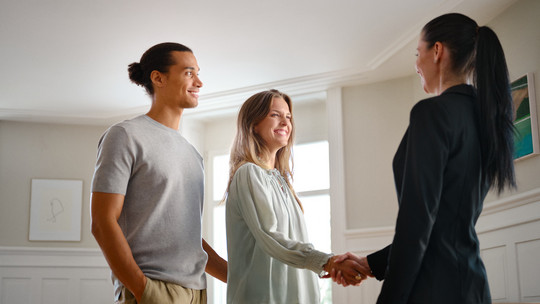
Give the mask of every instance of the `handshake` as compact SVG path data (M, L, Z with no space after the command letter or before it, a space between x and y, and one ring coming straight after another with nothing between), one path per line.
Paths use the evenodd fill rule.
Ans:
M348 252L341 255L332 256L324 266L324 270L328 273L322 278L332 278L333 281L345 287L350 285L355 286L359 286L362 281L369 277L373 277L371 270L366 257L360 257Z

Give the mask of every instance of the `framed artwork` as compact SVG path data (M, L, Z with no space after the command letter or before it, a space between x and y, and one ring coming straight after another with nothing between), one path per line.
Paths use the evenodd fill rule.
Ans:
M526 158L540 153L538 137L538 122L537 118L533 74L529 73L521 77L511 83L511 90L514 106L514 125L516 129L514 137L514 159L517 160Z
M30 224L29 241L81 241L82 181L81 180L32 179L31 190Z

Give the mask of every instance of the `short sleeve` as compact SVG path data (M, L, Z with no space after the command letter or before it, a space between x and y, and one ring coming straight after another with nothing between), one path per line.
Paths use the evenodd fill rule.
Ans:
M132 146L131 141L125 129L118 126L113 126L103 134L99 142L98 147L97 159L94 174L92 185L92 192L116 193L125 195L126 193L128 182L130 178L135 156L134 150Z

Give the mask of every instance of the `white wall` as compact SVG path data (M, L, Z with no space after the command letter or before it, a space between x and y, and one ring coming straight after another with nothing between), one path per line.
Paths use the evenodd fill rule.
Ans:
M90 231L90 221L89 204L91 180L94 168L98 140L107 127L44 124L0 121L0 304L55 303L110 303L112 298L112 285L110 281L110 271ZM28 241L29 225L31 180L34 178L51 179L74 179L83 180L81 234L81 242Z
M32 303L51 304L86 303L100 304L113 303L113 289L110 276L110 271L99 249L63 248L7 247L0 247L0 304L27 304Z
M57 247L85 247L96 248L97 244L90 232L89 202L91 181L95 164L98 140L107 127L44 124L0 121L0 246ZM80 242L54 242L28 241L30 205L31 182L33 178L48 179L75 179L83 181L82 225Z
M408 124L408 113L415 102L414 88L418 85L415 80L414 76L379 83L353 87L347 87L343 89L343 124L345 176L347 219L347 228L351 229L393 225L394 217L397 211L397 205L391 164L393 156L405 131Z

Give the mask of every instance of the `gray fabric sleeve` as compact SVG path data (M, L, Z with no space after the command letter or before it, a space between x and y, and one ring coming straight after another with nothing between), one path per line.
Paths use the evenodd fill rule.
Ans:
M271 256L293 267L308 269L318 274L322 271L323 266L332 255L321 252L314 249L312 244L308 243L303 243L289 238L275 229L278 220L270 202L273 199L271 193L272 187L263 175L265 173L255 165L242 166L236 173L236 181L235 183L239 197L239 209L258 244Z
M116 193L125 195L130 176L134 158L134 153L130 139L124 128L117 126L113 126L101 137L98 147L98 151L96 164L92 186L92 192Z

